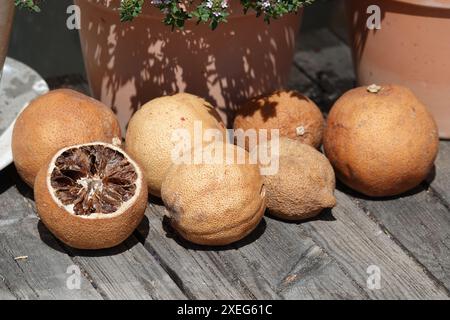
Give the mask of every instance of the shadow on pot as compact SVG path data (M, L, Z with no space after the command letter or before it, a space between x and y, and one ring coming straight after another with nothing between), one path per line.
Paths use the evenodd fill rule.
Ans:
M13 20L14 12L14 2L10 0L0 0L0 79L1 81L1 76L7 52L10 34Z
M282 87L288 77L294 53L296 34L299 28L301 15L289 15L268 25L261 19L257 19L253 15L233 14L228 18L229 22L221 25L212 32L207 25L196 26L194 22L189 22L184 30L173 31L161 22L162 16L152 6L146 6L143 14L130 23L120 23L118 12L114 9L119 1L111 1L108 5L79 0L74 2L81 7L81 24L80 35L88 78L93 95L111 107L117 113L124 128L130 117L141 105L154 98L179 92L187 92L201 96L219 108L219 112L227 125L231 125L237 108L250 97L271 92Z
M366 12L368 7L372 5L378 5L381 10L381 26L383 29L383 22L387 14L402 14L420 18L432 18L445 19L450 17L450 12L437 7L404 2L396 0L349 0L347 7L347 13L351 28L350 31L353 41L354 53L357 57L361 57L364 51L368 36L371 34L375 35L382 31L377 29L371 30L367 27L367 21L370 14ZM398 41L403 40L399 36ZM384 48L388 51L389 51L389 48Z

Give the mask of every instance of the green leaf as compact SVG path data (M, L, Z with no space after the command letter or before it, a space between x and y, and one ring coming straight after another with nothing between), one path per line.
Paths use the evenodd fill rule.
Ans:
M20 9L27 9L33 12L35 12L37 13L41 11L39 7L36 3L38 1L34 0L14 0L14 5Z
M131 21L140 14L142 13L142 9L144 2L144 0L122 0L120 6L120 20L123 22L127 21Z
M210 25L211 29L214 30L218 27L218 22L217 20L213 20Z

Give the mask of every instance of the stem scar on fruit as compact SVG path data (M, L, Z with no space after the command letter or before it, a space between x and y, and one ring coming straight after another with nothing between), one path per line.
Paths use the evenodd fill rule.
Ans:
M300 126L296 128L296 135L299 136L303 136L306 132L306 130L304 126Z
M91 142L62 148L41 168L36 178L34 192L37 212L43 223L55 237L67 245L79 249L102 249L114 247L127 239L137 227L144 217L148 196L148 190L142 170L136 162L121 148L104 142Z
M371 93L379 93L382 89L382 87L376 84L373 84L367 87L367 91Z

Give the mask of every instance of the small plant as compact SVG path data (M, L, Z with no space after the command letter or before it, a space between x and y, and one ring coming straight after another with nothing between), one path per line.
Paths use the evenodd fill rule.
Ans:
M229 2L232 0L209 0L195 1L165 0L149 0L150 4L158 7L165 16L164 23L175 28L183 28L186 20L196 19L198 23L209 23L212 30L216 29L219 23L226 22L229 15ZM255 12L257 17L263 16L266 22L270 23L271 19L277 19L288 13L296 12L302 7L311 3L315 0L240 0L243 10L246 14L251 10ZM121 21L131 21L141 13L145 0L122 0L120 9ZM195 8L192 10L186 9L188 8ZM192 5L196 1L197 5Z
M19 8L24 8L34 12L40 12L40 7L37 5L38 1L34 0L13 0L15 1L15 5Z
M226 22L229 15L229 4L231 0L127 0L121 0L120 7L120 18L122 22L131 21L142 13L143 6L147 3L157 7L164 15L163 23L174 28L182 29L187 20L196 20L198 24L203 23L208 23L213 30L217 28L220 23ZM246 15L250 11L255 12L257 17L263 16L264 20L268 23L273 19L277 19L286 14L296 12L302 7L311 3L315 0L240 0L243 11ZM35 12L41 11L38 5L39 0L14 0L17 7L21 8L25 8Z

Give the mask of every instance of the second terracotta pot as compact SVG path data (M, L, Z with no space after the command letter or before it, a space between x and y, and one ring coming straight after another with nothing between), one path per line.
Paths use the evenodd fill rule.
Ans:
M0 0L0 80L7 52L10 34L11 29L13 20L14 12L14 2L10 0Z
M197 26L194 22L188 23L183 31L173 31L162 23L162 17L158 10L147 4L143 13L131 23L120 23L117 8L120 0L74 0L81 9L81 25L80 36L89 83L94 96L113 108L120 118L121 125L125 126L133 112L149 100L159 96L181 92L189 92L203 97L219 108L219 112L227 125L231 125L236 110L242 102L250 97L269 92L282 87L287 79L293 58L296 36L300 25L301 15L288 15L268 25L261 19L251 14L243 15L239 1L233 1L231 5L232 13L227 22L213 31L206 25Z
M359 84L363 85L389 83L401 84L412 89L416 94L429 108L437 121L441 138L450 138L450 1L446 0L347 0L348 5L351 29L355 67ZM381 30L368 30L367 25L367 20L369 16L366 9L371 5L378 5L381 10Z

